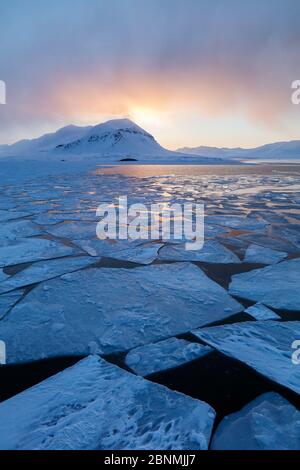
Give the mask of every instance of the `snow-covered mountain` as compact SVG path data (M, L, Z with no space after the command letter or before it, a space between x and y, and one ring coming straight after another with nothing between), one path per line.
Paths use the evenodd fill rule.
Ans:
M56 150L62 153L112 155L119 155L125 157L137 157L141 155L165 155L171 153L159 145L153 136L137 125L129 119L117 119L100 124L89 129L79 138L66 143L61 143L56 146Z
M221 148L201 146L194 148L185 147L177 150L177 152L194 155L200 155L206 157L229 159L248 159L271 160L285 161L290 160L296 160L300 159L300 140L296 140L294 141L273 143L264 145L253 149L233 148Z
M0 146L0 153L4 153L7 155L27 155L52 151L60 144L66 144L80 138L88 132L93 126L82 127L70 125L65 127L64 127L53 133L49 133L37 138L29 140L22 140L14 144L10 145Z
M35 139L29 140L23 140L11 145L0 146L0 155L11 156L37 156L45 155L50 157L56 155L61 157L74 155L81 156L112 156L123 158L137 158L141 156L162 156L179 155L174 152L168 151L158 144L154 137L136 124L128 119L116 119L95 126L81 127L72 125L64 127L53 133L47 134Z

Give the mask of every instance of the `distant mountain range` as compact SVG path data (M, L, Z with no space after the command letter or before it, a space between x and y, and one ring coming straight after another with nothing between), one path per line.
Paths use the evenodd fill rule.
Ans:
M211 158L234 159L240 159L244 160L248 159L259 160L274 160L281 161L296 160L300 159L300 140L296 140L294 141L273 143L250 149L238 148L222 148L202 146L194 148L185 147L177 150L178 152L193 155L200 155L204 157Z
M63 159L68 159L76 157L94 157L106 160L108 156L110 161L130 160L147 161L151 160L158 163L162 161L172 163L180 162L207 163L229 163L239 160L253 159L286 161L300 159L300 141L283 142L265 145L254 149L204 147L190 148L186 147L179 149L175 152L163 148L152 135L128 119L117 119L93 126L82 127L71 125L64 127L53 133L47 134L35 139L20 141L12 145L0 145L0 156L5 157L16 156L20 157L39 158L43 156L47 158L56 157Z

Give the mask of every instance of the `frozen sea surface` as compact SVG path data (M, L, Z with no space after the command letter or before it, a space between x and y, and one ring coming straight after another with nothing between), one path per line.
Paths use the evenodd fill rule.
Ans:
M137 165L114 168L98 167L93 159L70 162L17 160L13 162L1 158L0 218L0 340L6 340L8 365L17 363L14 380L19 383L27 374L20 374L17 369L39 368L39 359L48 359L43 366L54 360L59 371L60 356L114 353L114 358L121 367L125 367L125 357L133 359L132 368L141 374L154 371L178 373L179 369L186 382L201 381L203 371L212 357L225 357L215 352L189 362L208 345L189 346L193 340L189 330L197 329L198 338L204 334L202 341L227 355L240 361L240 367L247 363L263 377L270 378L275 389L278 383L299 394L299 367L291 364L292 342L300 337L298 321L285 321L298 318L299 307L300 211L300 165L169 166ZM198 203L205 206L205 243L202 251L187 252L178 240L99 241L96 237L97 207L104 203L114 206L120 196L128 195L128 204L135 203L151 204ZM41 422L55 426L63 421L68 404L54 416L47 407ZM72 390L77 416L76 429L82 422L94 428L89 414L85 422L76 392ZM64 440L47 441L49 445L80 446L71 434ZM42 445L37 429L30 436L30 445ZM179 421L186 422L183 407L178 407ZM143 443L149 438L149 448L163 441L147 437ZM112 393L114 375L109 373L107 382ZM28 390L28 402L34 410L34 397ZM148 416L146 410L138 424L140 429ZM26 446L26 429L21 440L14 441ZM112 397L103 394L103 408ZM197 425L188 420L189 431L197 429ZM179 444L190 446L190 435ZM239 323L248 319L250 314L258 321ZM103 440L108 446L121 441ZM278 313L277 321L266 320ZM238 411L233 402L229 409ZM240 394L246 392L237 385ZM132 439L137 446L142 441ZM96 446L92 440L86 445ZM209 381L215 379L210 372Z
M280 320L280 316L279 316L274 312L270 309L261 303L259 303L247 308L245 312L257 320L261 321L266 320Z
M186 450L207 450L215 415L214 410L205 403L180 394L131 374L95 356L90 356L74 366L28 390L0 404L0 449L11 450L79 450L115 449L119 450L150 449L171 450L175 449Z
M190 362L205 356L214 350L208 346L204 346L200 344L187 341L182 339L171 338L160 342L139 347L132 350L127 354L125 361L126 365L138 375L145 376L158 372L164 371Z
M271 308L280 309L293 312L300 311L300 291L299 287L300 273L300 258L292 260L286 261L260 269L236 275L232 277L232 281L229 287L229 292L235 296L257 302L261 302Z
M300 412L290 403L278 394L272 393L268 393L259 397L240 411L232 415L226 417L220 424L215 432L211 447L212 450L300 450Z
M195 336L224 354L244 362L261 374L278 383L300 394L300 368L293 364L292 359L293 350L292 346L295 340L300 338L300 321L290 322L266 321L256 322L247 322L231 325L200 329L193 332Z
M221 287L205 275L200 268L188 263L177 263L169 265L156 265L131 269L108 269L94 268L67 274L61 277L41 284L27 295L0 324L0 337L7 343L8 363L22 363L57 356L83 356L91 352L110 353L125 350L187 332L192 329L225 319L243 310L242 306L236 301Z

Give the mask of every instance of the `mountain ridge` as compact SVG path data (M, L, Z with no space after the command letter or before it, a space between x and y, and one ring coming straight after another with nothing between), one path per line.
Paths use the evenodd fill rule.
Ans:
M283 141L266 144L258 147L250 148L234 148L201 146L197 147L185 147L175 150L178 152L193 155L200 155L207 158L217 158L215 157L226 159L226 158L237 159L263 159L286 160L289 158L293 160L300 159L300 140L292 140L290 141Z

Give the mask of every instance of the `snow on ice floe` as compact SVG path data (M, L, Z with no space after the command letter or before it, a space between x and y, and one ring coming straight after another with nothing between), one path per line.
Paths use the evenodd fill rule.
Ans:
M163 247L160 251L159 255L159 259L166 260L180 261L184 261L214 263L224 264L235 263L241 263L240 259L232 252L221 244L215 241L205 241L202 249L196 250L186 250L185 244L175 245L170 245Z
M76 249L62 244L55 241L39 238L23 238L16 241L8 241L4 246L0 246L0 267L19 264L23 263L62 257L78 253Z
M214 410L206 403L170 390L129 373L95 356L90 356L71 367L24 392L0 404L0 449L11 450L97 450L101 449L132 450L138 449L183 450L207 450L209 443L215 416Z
M205 356L214 350L208 346L203 345L176 338L171 338L154 344L150 344L136 348L130 351L125 358L125 362L128 367L137 374L142 376L146 376L154 373L163 371L183 365Z
M0 320L4 317L9 310L20 300L24 293L24 290L17 290L19 291L11 292L7 294L0 295Z
M210 279L196 266L186 263L177 263L169 265L155 265L133 269L101 268L92 268L65 275L59 278L40 284L25 297L0 324L0 336L7 344L7 363L18 363L53 357L76 355L86 355L90 353L110 353L129 350L142 345L159 341L229 317L243 310L242 306L228 295L227 291ZM34 334L35 329L39 334Z
M268 224L268 222L250 217L231 215L220 215L216 216L205 216L205 223L213 225L219 225L230 228L240 230L261 230L265 228Z
M300 367L293 364L292 359L293 350L291 345L300 338L300 321L289 322L267 321L260 322L248 322L209 328L199 329L192 332L196 337L223 353L240 361L245 363L264 376L300 394Z
M142 240L130 241L124 240L120 241L116 240L74 240L74 243L83 250L87 252L91 256L99 256L147 265L155 261L158 256L158 252L163 245L158 243L146 243Z
M261 303L258 303L246 309L245 312L246 313L254 318L259 321L274 320L280 320L280 318L277 314L267 307Z
M211 450L300 450L300 412L290 403L277 393L270 392L260 396L249 404L240 411L226 417L223 420L217 428L213 436Z
M230 294L245 299L256 302L261 302L271 308L280 309L290 311L300 311L300 292L299 288L300 272L300 258L284 261L278 264L240 274L234 275L230 284L229 289Z
M283 260L288 256L287 253L279 251L253 244L252 244L247 248L244 259L244 262L249 263L265 264L267 265L271 264L275 264Z
M0 282L0 294L11 291L15 289L48 280L62 275L68 273L82 269L97 262L97 258L92 258L88 256L80 256L78 257L60 258L44 261L37 262L25 269L10 277L6 280Z

